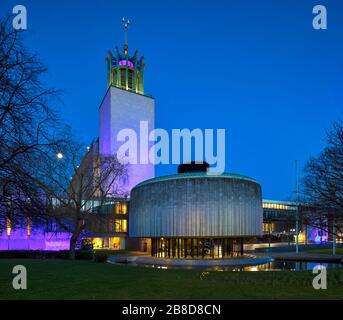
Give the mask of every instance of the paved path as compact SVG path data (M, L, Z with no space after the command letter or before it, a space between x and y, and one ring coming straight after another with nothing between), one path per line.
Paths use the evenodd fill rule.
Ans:
M264 264L272 261L272 258L269 256L258 257L253 255L246 255L242 257L223 259L171 259L157 258L149 256L139 256L131 255L123 256L113 255L108 257L108 262L115 263L124 263L133 264L150 265L184 267L203 267L226 266L251 266L255 265Z
M298 261L320 262L330 262L343 263L343 255L338 255L332 256L334 255L320 254L316 254L304 252L299 252L298 254L294 252L262 252L258 253L255 253L256 256L261 257L271 257L276 260Z
M343 255L335 255L335 256L324 254L316 254L304 252L300 252L297 254L294 252L256 252L252 251L241 257L222 259L169 259L152 257L148 254L144 253L136 254L110 255L108 258L108 262L113 263L149 265L184 267L203 267L226 266L250 266L268 263L274 260L294 261L305 262L322 262L343 263Z

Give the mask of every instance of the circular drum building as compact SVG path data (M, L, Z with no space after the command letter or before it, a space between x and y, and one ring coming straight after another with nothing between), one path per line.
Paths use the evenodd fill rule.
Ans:
M150 179L137 185L131 192L129 233L131 237L151 239L151 254L156 257L173 258L222 258L243 254L243 247L244 239L262 235L262 201L261 188L258 182L248 177L233 174L209 175L205 172L181 170L183 173Z

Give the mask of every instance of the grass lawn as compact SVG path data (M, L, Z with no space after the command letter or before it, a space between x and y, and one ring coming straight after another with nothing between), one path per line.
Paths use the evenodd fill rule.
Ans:
M328 249L320 249L306 251L309 253L318 254L325 254L332 255L332 248ZM336 254L339 255L343 255L343 248L337 248L336 250Z
M205 280L200 278L202 270L166 270L152 269L130 266L122 266L84 261L46 260L0 260L0 299L343 299L343 270L328 270L328 290L316 290L312 289L312 280L314 276L311 272L293 272L289 271L271 272L209 272ZM12 268L18 264L26 266L28 274L28 290L15 291L12 287Z

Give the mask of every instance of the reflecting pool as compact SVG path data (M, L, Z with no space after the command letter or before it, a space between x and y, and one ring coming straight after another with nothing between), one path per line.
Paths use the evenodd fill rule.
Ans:
M316 266L321 265L327 268L343 268L343 264L339 263L308 262L284 261L275 260L268 263L258 265L248 266L213 266L209 267L187 266L171 266L152 264L147 264L127 263L128 265L147 268L164 269L192 269L212 271L252 271L250 272L259 271L282 271L286 270L291 271L297 271L312 270Z

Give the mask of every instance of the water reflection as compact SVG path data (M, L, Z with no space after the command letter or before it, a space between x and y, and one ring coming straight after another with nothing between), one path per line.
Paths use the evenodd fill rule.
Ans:
M290 271L294 271L313 270L314 266L321 265L327 268L342 268L343 266L342 264L336 263L303 262L287 261L273 261L268 263L260 265L254 266L245 266L233 268L230 270L230 268L224 268L225 271L284 271L286 270Z
M183 266L169 266L153 265L149 265L130 263L131 265L148 268L163 269L195 269L211 271L232 271L236 272L245 271L249 271L253 272L260 271L283 271L285 270L292 271L313 270L314 266L321 265L327 268L343 268L343 264L337 263L308 262L282 261L273 261L265 264L250 266L221 266L205 267Z

